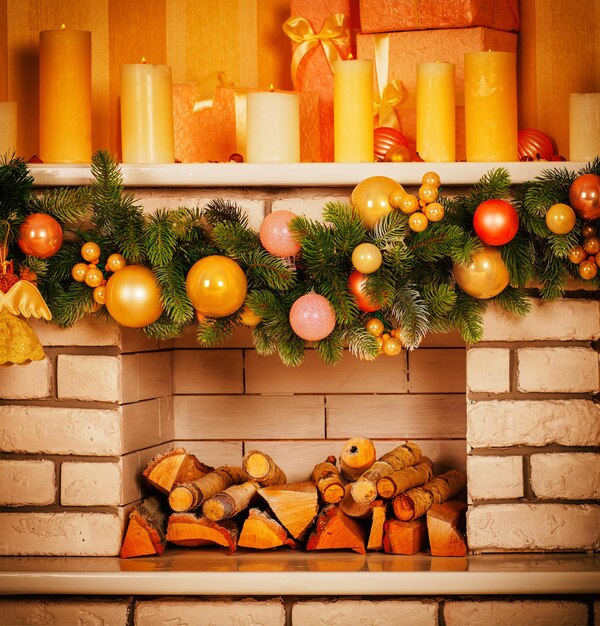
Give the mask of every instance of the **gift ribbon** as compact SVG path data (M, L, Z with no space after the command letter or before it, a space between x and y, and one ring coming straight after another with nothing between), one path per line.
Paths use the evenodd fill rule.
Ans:
M226 73L222 71L218 71L210 74L200 80L198 84L198 89L193 108L194 113L200 111L213 107L215 91L218 87L233 86L233 84L227 81Z
M308 21L302 17L290 17L283 25L284 32L292 41L299 44L292 57L291 70L293 84L296 85L296 79L298 68L302 59L309 51L320 43L323 48L327 61L332 72L334 62L342 59L338 47L347 47L350 42L350 35L345 15L337 13L328 16L319 33L315 33Z

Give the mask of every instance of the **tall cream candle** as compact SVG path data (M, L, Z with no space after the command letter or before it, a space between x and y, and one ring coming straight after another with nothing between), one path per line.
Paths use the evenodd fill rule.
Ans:
M436 62L434 63L420 63L417 67L417 96L416 113L417 117L416 138L416 145L418 154L424 161L435 162L447 162L455 160L455 64Z
M0 157L5 156L11 157L17 150L17 102L0 102Z
M466 161L518 161L517 91L516 84L516 58L514 53L485 51L465 53L464 58Z
M359 60L352 59L334 62L334 162L374 162L373 89L373 65L371 60Z
M92 151L91 47L91 32L63 28L58 30L49 30L40 32L39 54L39 157L46 163L90 163Z
M121 122L122 162L127 163L174 163L174 134L172 84L172 70L170 66L141 63L121 65Z
M298 94L271 91L247 93L246 100L247 123L246 148L246 161L252 163L296 163L300 161L299 100Z
M596 156L600 156L600 93L571 93L569 99L569 160L574 161L592 161Z

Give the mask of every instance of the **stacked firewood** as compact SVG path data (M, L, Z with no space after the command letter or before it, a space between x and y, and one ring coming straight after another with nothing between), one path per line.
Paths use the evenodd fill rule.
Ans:
M345 441L339 457L339 468L333 455L315 466L310 481L289 483L284 472L269 455L257 450L250 451L244 456L241 467L224 466L215 468L206 465L182 448L175 448L154 458L143 472L144 479L159 493L146 499L132 510L121 550L120 557L162 554L167 543L192 547L211 545L223 546L231 553L239 547L263 550L287 546L291 548L303 547L307 550L350 549L362 554L369 550L408 555L429 549L434 556L461 556L467 554L464 533L465 502L453 499L467 486L465 474L454 469L434 477L433 464L416 443L408 441L377 458L374 443L366 438L358 437Z

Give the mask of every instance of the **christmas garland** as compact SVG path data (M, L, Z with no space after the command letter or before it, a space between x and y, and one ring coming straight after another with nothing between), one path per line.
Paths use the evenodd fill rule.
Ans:
M576 174L563 169L549 169L536 179L513 187L504 168L491 170L463 196L439 196L434 173L416 195L408 194L394 181L368 179L354 189L351 205L332 201L324 207L322 222L277 211L262 223L260 234L249 228L246 216L235 203L216 199L203 208L160 209L147 218L131 193L124 191L120 168L106 152L97 152L92 161L93 181L86 187L53 189L36 194L26 163L18 157L0 161L0 247L0 290L6 292L16 277L36 283L58 325L68 327L86 315L114 318L125 325L142 328L149 337L167 339L179 336L187 326L195 326L199 344L210 347L220 344L241 324L251 325L255 347L260 355L278 353L286 366L302 363L307 340L327 363L338 363L346 346L356 357L370 361L382 353L395 354L403 347L415 349L427 333L458 329L465 341L473 344L482 338L482 314L491 300L512 314L523 315L528 312L528 285L537 284L542 299L561 297L569 278L585 278L597 289L600 244L594 221L598 219L598 191L593 187L600 174L599 158ZM382 197L399 209L368 215L363 206ZM30 223L43 222L45 238L37 242ZM131 287L141 287L145 301L126 295Z

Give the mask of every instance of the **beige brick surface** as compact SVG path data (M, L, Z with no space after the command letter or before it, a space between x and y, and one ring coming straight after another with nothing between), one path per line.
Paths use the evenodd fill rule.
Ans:
M541 446L555 444L570 446L593 446L600 445L600 407L589 400L543 400L539 401L519 400L490 401L469 403L467 409L467 443L474 448L499 447L517 445Z
M408 353L409 372L410 372L408 389L410 393L459 393L464 394L466 386L466 349L420 349Z
M576 299L562 299L551 301L545 301L538 299L530 299L532 306L529 314L522 317L513 316L497 306L492 305L488 307L484 315L484 332L483 341L519 341L552 340L564 341L573 340L590 340L600 336L600 302L594 300Z
M501 393L510 391L510 351L507 349L495 348L472 348L467 351L467 385L470 392L489 393Z
M135 607L135 626L163 626L167 624L179 625L210 626L286 626L284 602L280 599L268 600L237 599L233 600L206 600L182 599L166 600L138 600Z
M597 550L600 546L600 506L594 505L542 504L510 503L512 504L488 504L471 507L467 513L467 532L469 548L476 551L520 550L525 551L564 550Z
M0 460L0 505L9 506L22 506L33 505L42 506L54 503L56 497L55 474L55 465L52 461L44 460Z
M600 454L590 453L553 453L551 454L535 454L531 456L531 483L534 493L541 498L572 499L592 500L600 498Z
M30 319L28 323L37 335L43 345L48 347L55 346L118 346L120 342L120 334L119 327L116 323L103 321L90 317L85 317L69 328L60 328L55 324L42 320Z
M39 361L31 361L25 364L15 364L8 366L3 366L0 378L0 398L15 400L48 398L51 394L51 386L52 366L49 357Z
M121 539L121 521L118 515L106 513L14 513L0 513L0 555L24 555L28 556L51 555L82 556L113 556L119 553Z
M122 403L136 402L161 397L170 396L172 387L172 355L170 350L160 352L147 352L136 354L125 355L121 357L122 369Z
M120 359L117 357L97 355L59 355L57 361L57 394L59 398L92 401L117 402L121 399L121 372Z
M106 410L13 405L0 407L0 449L7 452L62 454L68 455L73 454L100 456L111 456L119 453L120 443L120 415L118 410Z
M519 456L468 456L467 461L468 495L471 500L486 499L519 498L524 496L523 477L523 458Z
M175 350L173 356L173 393L178 394L209 394L244 393L243 354L241 350L210 350L198 349L196 350Z
M292 605L292 626L360 626L438 626L438 603L429 601L409 600L338 600L336 601L314 601L298 602Z
M105 600L82 597L70 600L53 599L45 600L32 598L20 599L0 599L0 626L21 626L38 624L62 626L125 626L128 622L128 615L131 608L131 603L128 599L118 600L109 599Z
M154 446L161 443L161 411L168 410L169 404L161 399L154 399L122 406L122 430L123 434L122 443L122 453L128 453L143 448Z
M99 506L103 505L116 506L120 504L121 471L119 465L115 463L64 462L61 466L61 482L60 503L65 506Z
M469 626L473 625L496 626L585 626L588 622L588 608L583 602L543 600L522 600L504 601L500 600L488 601L454 601L450 600L445 603L443 614L446 626Z
M525 348L517 350L518 372L518 389L523 392L570 393L578 393L595 392L600 390L598 353L591 348L574 347L570 348Z
M272 211L283 210L287 210L299 215L303 215L313 220L322 221L322 214L327 202L338 202L349 203L349 195L345 192L341 192L333 194L326 194L325 190L317 190L298 197L290 197L274 200L272 204Z
M243 443L234 441L204 441L180 440L172 444L183 447L190 453L194 455L205 464L215 467L222 465L240 465L244 454Z

